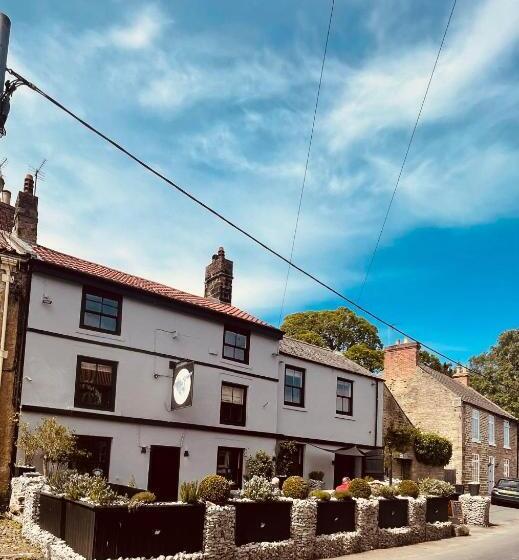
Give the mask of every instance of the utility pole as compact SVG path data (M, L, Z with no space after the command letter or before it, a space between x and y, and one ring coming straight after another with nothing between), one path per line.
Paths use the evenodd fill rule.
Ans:
M9 101L10 94L6 91L5 84L5 76L10 32L11 22L7 15L0 13L0 137L5 134L4 126L8 115L10 106Z

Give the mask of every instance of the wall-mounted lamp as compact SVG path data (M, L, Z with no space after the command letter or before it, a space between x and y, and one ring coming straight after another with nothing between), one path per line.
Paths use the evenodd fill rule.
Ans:
M189 456L189 452L190 451L186 450L184 452L184 457L189 457L190 455Z
M42 297L42 304L44 304L48 305L52 304L52 299L51 297L44 294Z
M24 376L24 378L23 379L29 382L32 382L32 378L28 376Z
M147 447L145 446L141 446L140 450L141 452L141 454L146 454L147 452Z

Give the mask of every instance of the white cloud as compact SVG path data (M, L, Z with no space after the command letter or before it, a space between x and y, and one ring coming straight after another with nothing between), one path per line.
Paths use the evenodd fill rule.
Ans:
M128 23L122 26L116 26L109 30L107 34L110 42L119 48L133 50L146 48L152 46L155 41L159 38L165 24L172 22L154 5L149 5L144 8Z

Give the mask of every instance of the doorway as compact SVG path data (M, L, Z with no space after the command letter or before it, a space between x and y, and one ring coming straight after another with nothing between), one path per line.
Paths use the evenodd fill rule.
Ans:
M150 452L148 478L148 490L154 493L159 501L177 501L178 490L180 459L180 447L162 446L151 445Z
M334 465L334 488L341 484L343 477L348 477L351 479L355 478L355 457L346 455L335 454Z

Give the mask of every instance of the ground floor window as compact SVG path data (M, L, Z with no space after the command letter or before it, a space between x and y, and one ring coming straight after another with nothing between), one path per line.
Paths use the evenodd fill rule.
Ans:
M77 447L82 453L73 460L71 466L80 472L89 474L98 473L107 478L109 477L110 455L112 438L108 437L91 436L83 435L77 435Z
M503 473L504 477L510 477L510 459L504 459L503 464Z
M479 454L474 454L472 455L471 466L471 478L472 478L471 482L479 483L480 481L480 458Z
M233 483L233 486L237 488L241 488L242 482L243 460L243 449L238 448L218 447L217 458L217 474L224 477Z

